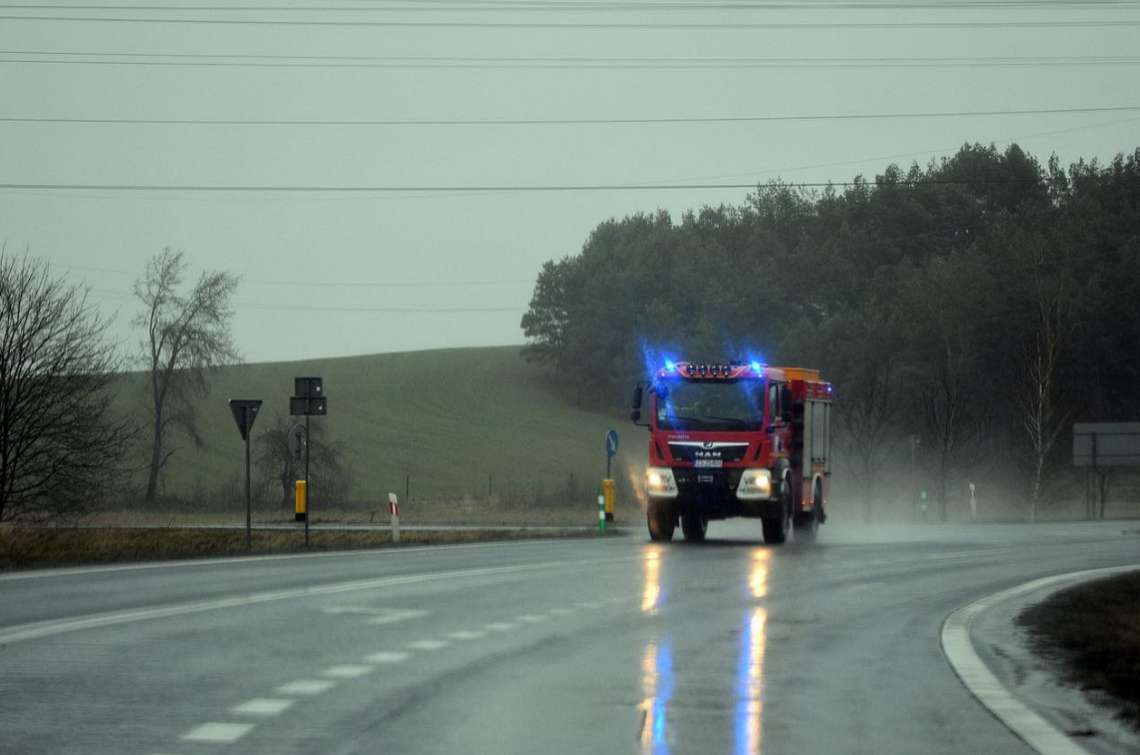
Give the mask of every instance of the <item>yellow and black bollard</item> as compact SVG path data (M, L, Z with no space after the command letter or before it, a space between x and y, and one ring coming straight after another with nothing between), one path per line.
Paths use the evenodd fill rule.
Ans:
M295 483L295 521L300 522L306 520L307 514L307 483L303 480L297 480Z
M605 522L614 522L614 511L616 484L613 479L605 479L602 481L604 500Z

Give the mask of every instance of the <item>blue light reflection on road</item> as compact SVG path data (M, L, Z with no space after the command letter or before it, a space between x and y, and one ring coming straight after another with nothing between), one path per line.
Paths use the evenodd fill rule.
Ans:
M671 735L669 729L668 708L674 689L674 677L672 645L668 638L654 640L647 645L642 661L643 700L639 706L642 712L642 725L639 738L642 744L642 752L653 755L668 755ZM654 615L658 613L665 601L665 591L662 586L661 573L663 552L661 546L650 546L645 548L642 561L643 569L643 591L641 609L645 614Z
M760 755L761 745L763 704L762 699L764 664L766 645L767 608L756 606L749 614L740 637L733 721L734 735L734 754L739 755ZM753 598L761 599L767 596L769 563L771 552L765 549L753 552L748 582L748 590Z
M765 654L767 610L758 606L753 611L741 635L741 643L737 674L736 699L734 707L734 754L739 755L757 755L761 752L763 671Z
M672 696L674 684L672 649L668 639L651 643L647 646L643 662L643 686L645 698L640 706L643 714L643 721L640 736L643 752L655 755L665 755L669 754L668 704Z

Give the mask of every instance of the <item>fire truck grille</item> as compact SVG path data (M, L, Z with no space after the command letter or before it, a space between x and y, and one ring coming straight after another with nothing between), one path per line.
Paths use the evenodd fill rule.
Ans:
M695 465L707 464L712 465L718 461L722 463L740 462L743 458L748 449L748 443L679 443L668 443L670 453L675 460L691 462Z

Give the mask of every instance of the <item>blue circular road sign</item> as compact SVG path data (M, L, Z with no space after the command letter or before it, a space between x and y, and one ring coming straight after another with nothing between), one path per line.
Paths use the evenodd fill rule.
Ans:
M608 429L605 440L606 450L607 456L613 457L616 453L618 448L618 435L615 429Z

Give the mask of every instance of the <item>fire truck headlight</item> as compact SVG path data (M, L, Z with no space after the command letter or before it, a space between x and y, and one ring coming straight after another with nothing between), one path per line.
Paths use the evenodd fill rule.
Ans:
M737 488L737 498L744 500L766 499L770 497L772 488L771 481L771 472L767 469L746 469Z
M651 497L663 497L672 498L677 496L678 491L672 470L665 468L649 468L646 475L647 491Z

